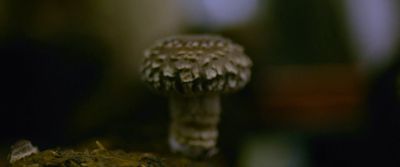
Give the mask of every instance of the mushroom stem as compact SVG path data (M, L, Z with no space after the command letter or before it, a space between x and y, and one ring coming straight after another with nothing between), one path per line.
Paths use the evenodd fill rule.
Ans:
M218 126L220 111L220 99L219 95L213 95L206 95L191 97L186 97L178 95L173 95L170 99L171 120L169 142L172 151L183 154L190 157L196 158L210 156L216 153L216 149L215 147L218 135L217 125Z

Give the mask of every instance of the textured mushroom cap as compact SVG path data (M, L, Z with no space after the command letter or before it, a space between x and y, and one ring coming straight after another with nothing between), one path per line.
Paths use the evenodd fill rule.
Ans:
M225 38L219 36L201 35L183 35L170 37L157 41L156 44L145 51L145 57L141 69L142 79L153 89L164 94L171 94L175 93L187 96L208 94L217 93L227 93L238 90L246 85L250 79L252 62L245 54L242 47Z

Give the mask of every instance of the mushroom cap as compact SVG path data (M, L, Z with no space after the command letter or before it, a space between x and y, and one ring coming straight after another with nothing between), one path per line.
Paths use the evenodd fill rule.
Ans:
M229 93L240 89L245 86L250 79L252 62L246 55L242 47L228 39L219 36L209 35L182 35L169 37L157 41L155 45L146 50L143 63L141 69L142 79L153 89L163 94L180 94L186 96L192 96L219 93Z

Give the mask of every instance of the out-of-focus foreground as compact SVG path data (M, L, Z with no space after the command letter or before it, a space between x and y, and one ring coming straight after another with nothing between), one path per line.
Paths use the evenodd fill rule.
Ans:
M0 90L2 98L0 108L0 166L6 165L11 144L20 139L29 139L41 149L60 147L75 147L97 139L113 148L122 148L127 151L168 152L167 142L169 115L166 99L148 90L139 78L139 67L144 49L161 37L178 34L221 34L244 46L246 52L254 62L252 80L241 92L221 97L223 110L220 126L219 146L221 159L227 166L250 167L275 167L400 166L400 40L400 3L396 0L213 0L140 0L135 1L79 0L0 0Z

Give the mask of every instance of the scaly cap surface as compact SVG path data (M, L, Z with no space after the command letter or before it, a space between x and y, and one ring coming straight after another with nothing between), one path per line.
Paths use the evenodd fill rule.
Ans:
M246 56L242 47L228 39L219 36L201 35L183 35L170 37L157 41L156 44L145 51L145 57L141 69L142 79L153 89L163 94L180 94L186 96L191 96L214 93L227 93L241 89L250 80L252 61Z

